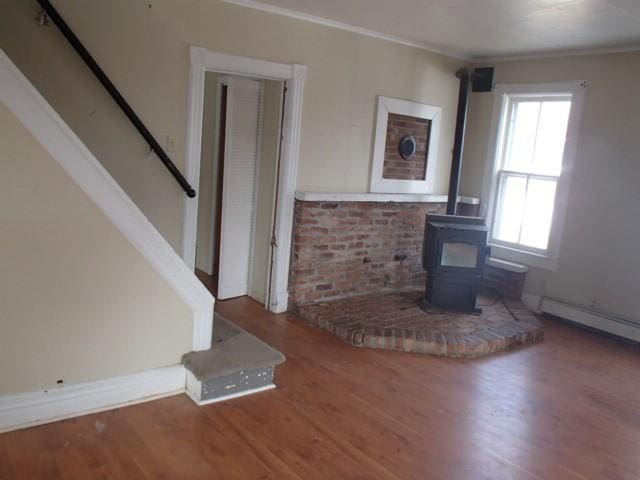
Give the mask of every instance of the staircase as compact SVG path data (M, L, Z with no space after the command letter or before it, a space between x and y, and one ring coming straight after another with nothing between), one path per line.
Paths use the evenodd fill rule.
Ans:
M256 337L248 333L222 317L216 313L212 348L204 351L187 353L183 357L183 364L187 370L187 394L199 405L209 404L274 388L273 379L275 367L285 361L285 356Z

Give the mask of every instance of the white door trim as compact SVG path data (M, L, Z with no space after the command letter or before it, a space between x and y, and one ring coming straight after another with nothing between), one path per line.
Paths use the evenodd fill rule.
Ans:
M277 313L286 311L288 306L288 280L292 230L299 151L303 91L306 74L306 66L295 64L284 64L212 52L204 48L191 46L190 51L190 71L186 158L186 177L191 185L199 185L205 72L209 71L265 79L287 81L287 90L283 115L282 148L279 174L278 209L275 217L277 246L274 250L274 266L268 309ZM190 269L194 269L197 228L198 200L197 195L194 199L185 198L182 258Z

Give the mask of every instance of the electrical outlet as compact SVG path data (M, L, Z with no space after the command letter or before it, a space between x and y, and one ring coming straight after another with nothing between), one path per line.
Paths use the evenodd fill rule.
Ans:
M175 152L176 150L176 141L175 136L171 135L167 135L166 142L166 148L168 152Z

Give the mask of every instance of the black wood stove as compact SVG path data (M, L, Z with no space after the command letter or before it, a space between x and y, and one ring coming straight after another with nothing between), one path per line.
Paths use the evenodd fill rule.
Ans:
M487 253L487 229L483 218L456 216L467 114L470 88L475 92L488 92L492 91L493 67L473 69L473 71L463 68L456 72L456 77L460 80L453 153L446 215L427 215L423 248L423 267L428 273L424 298L420 305L423 310L430 312L447 310L480 313L476 306L476 298Z
M483 218L446 215L427 215L422 257L423 267L428 273L424 298L421 308L428 312L447 310L476 313L481 313L476 307L477 292L483 273L483 268L487 252L487 229Z

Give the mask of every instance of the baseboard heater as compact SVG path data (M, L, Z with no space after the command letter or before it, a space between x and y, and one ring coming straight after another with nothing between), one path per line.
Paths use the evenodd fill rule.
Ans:
M547 298L543 298L541 304L541 311L573 322L637 342L640 342L640 323L639 323L610 314L585 307L571 304L556 300Z

